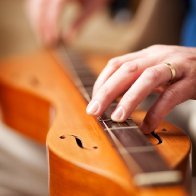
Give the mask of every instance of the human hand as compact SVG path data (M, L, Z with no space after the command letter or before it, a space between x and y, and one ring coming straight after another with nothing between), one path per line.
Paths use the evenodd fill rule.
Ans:
M177 105L189 99L196 99L196 48L190 48L177 46L155 45L137 52L131 53L111 59L101 73L95 83L93 91L93 97L87 108L87 113L89 114L98 116L102 114L111 103L119 96L124 93L115 110L111 116L112 120L121 122L127 119L137 106L151 93L157 88L161 88L162 91L159 97L149 110L141 126L144 133L148 133L154 130L162 119ZM170 63L175 70L175 80L171 83L170 83L172 72L170 68L164 63Z
M109 0L75 0L75 2L77 2L81 5L82 9L81 11L75 20L71 25L69 29L61 35L58 28L58 23L63 10L65 6L69 3L74 2L70 0L28 0L27 6L30 19L32 25L38 37L47 45L53 45L57 43L59 38L62 36L63 40L66 42L70 42L75 36L78 30L82 27L85 22L91 15L105 4Z

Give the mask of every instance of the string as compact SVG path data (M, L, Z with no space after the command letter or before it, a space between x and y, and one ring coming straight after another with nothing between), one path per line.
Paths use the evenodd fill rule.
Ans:
M117 137L112 131L113 129L108 126L106 122L111 119L104 119L100 116L96 119L103 124L105 128L104 129L110 136L118 151L128 167L130 169L131 173L135 175L135 182L139 185L144 186L148 186L153 184L157 184L174 183L179 182L181 179L178 174L180 172L172 171L171 171L157 152L152 144L150 145L145 146L141 146L131 147L125 148L121 142ZM84 85L75 68L77 67L74 63L74 59L75 61L76 57L73 53L69 51L61 44L58 48L58 55L61 55L61 59L67 58L65 60L70 62L66 64L66 69L68 68L75 82L75 84L79 89L81 93L87 102L89 102L91 98L90 99L90 95ZM138 163L130 154L130 152L150 152L154 153L153 156L154 158L150 157L145 157L148 158L152 158L149 160L153 160L150 169L147 173L145 172L144 171L145 166L149 164L148 160L144 160L147 162L138 164ZM131 129L135 128L140 136L146 140L145 136L140 132L138 126L134 125L136 126ZM171 177L166 180L160 177L165 175L165 173ZM158 178L153 178L152 176L151 180L148 179L149 175L153 176L161 176ZM157 158L159 162L160 166L161 167L157 167L156 162L155 164L156 159L155 158ZM119 128L119 130L123 130L125 129ZM128 132L128 127L124 127L126 128ZM82 65L82 61L78 61L81 63ZM149 147L146 150L145 147ZM174 176L178 176L176 177L174 179ZM85 65L83 68L84 69Z

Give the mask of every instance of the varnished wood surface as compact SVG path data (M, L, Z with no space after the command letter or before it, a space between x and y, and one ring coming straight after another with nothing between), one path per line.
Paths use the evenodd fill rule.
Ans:
M100 128L95 119L85 113L86 104L71 80L68 74L64 71L52 52L45 51L41 51L35 54L22 57L15 57L1 62L0 69L0 97L2 108L4 121L9 125L26 135L44 144L46 141L48 150L50 170L50 194L55 196L66 195L162 195L185 195L185 189L180 186L149 188L143 188L135 187L132 177L106 136ZM171 168L175 169L187 163L190 149L190 142L187 136L181 130L170 124L163 122L158 130L164 142L156 147L168 163ZM96 56L86 57L96 73L107 62L107 58ZM144 114L140 112L135 112L132 116L137 123L140 123ZM84 148L79 147L76 141L75 137L79 138L82 142ZM166 127L167 131L161 129ZM148 139L153 140L153 138Z

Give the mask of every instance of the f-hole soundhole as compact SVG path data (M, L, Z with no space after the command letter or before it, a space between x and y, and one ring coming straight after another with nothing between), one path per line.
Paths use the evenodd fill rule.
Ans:
M79 137L74 135L69 135L74 138L76 143L79 148L89 150L90 150L94 149L92 150L97 149L99 148L97 146L89 147L91 148L84 146L84 145L82 141ZM67 138L65 136L65 135L62 135L58 137L62 140Z
M154 131L152 131L151 134L157 141L157 145L161 144L162 142L162 140L160 136Z

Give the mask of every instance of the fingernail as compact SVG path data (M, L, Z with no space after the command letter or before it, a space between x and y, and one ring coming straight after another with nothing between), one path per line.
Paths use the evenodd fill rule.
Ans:
M114 121L121 121L122 120L124 115L124 111L122 106L121 106L117 107L117 108L112 114L111 119Z
M95 100L96 101L91 101L88 105L86 110L87 114L95 115L99 109L100 107L100 106L99 102Z

